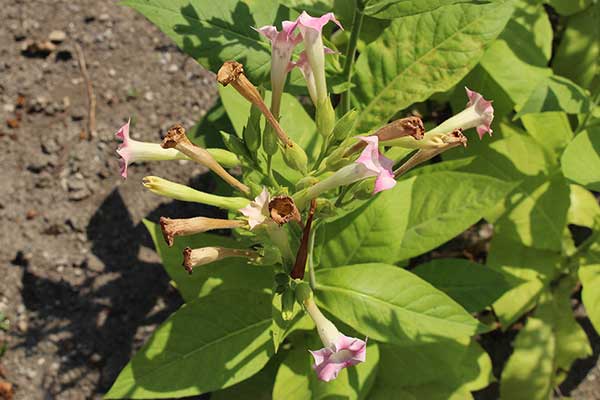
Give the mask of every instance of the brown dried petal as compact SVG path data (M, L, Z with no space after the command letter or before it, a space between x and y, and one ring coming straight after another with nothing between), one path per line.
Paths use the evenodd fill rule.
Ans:
M166 148L164 149L171 148L175 148L179 143L184 142L189 142L189 139L187 138L185 128L180 124L176 124L167 130L167 134L163 140L161 147Z
M226 61L222 66L217 73L217 81L224 86L225 86L238 79L239 75L244 73L243 65L237 62L233 61Z
M294 202L292 198L288 196L275 196L269 203L269 210L271 217L273 221L280 225L293 221L301 222L301 217L299 211Z

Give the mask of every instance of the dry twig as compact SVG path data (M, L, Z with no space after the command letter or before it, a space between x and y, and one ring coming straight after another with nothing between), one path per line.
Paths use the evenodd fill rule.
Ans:
M96 99L92 84L89 75L87 68L85 57L83 51L81 47L78 43L75 43L75 49L77 54L79 66L81 71L82 76L85 82L88 100L88 140L90 140L96 136Z

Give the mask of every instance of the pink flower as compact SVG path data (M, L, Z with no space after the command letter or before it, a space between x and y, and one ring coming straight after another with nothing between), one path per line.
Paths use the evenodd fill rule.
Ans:
M290 70L294 67L298 67L304 78L306 82L309 93L313 104L317 105L317 95L315 79L309 64L306 52L302 51L297 61L295 62L290 62L289 65L288 70ZM326 47L324 47L325 54L334 54L334 51Z
M328 95L325 77L325 67L324 58L326 50L323 44L322 35L322 29L330 20L343 29L340 23L331 12L319 17L312 17L304 11L296 20L297 26L301 33L304 42L306 58L310 67L313 78L317 101L312 100L317 107L320 102L324 102Z
M130 120L120 128L115 136L122 141L117 150L120 157L119 162L121 176L127 179L127 169L129 164L138 161L156 161L165 160L188 159L187 156L175 149L163 149L160 144L143 142L131 139L129 135Z
M472 128L476 128L478 134L481 140L486 133L492 134L491 124L494 117L494 110L491 101L485 100L482 95L465 87L469 100L465 109L442 123L430 131L425 133L423 144L427 143L428 139L440 134L446 134L457 129L466 130Z
M341 370L344 368L356 365L366 360L366 342L357 338L351 338L340 333L338 337L333 342L330 347L325 347L316 351L309 351L313 357L315 362L313 368L316 372L319 379L323 381L328 382L336 378Z
M394 162L386 157L379 151L378 144L378 138L375 136L364 136L358 138L367 143L367 147L363 151L356 162L363 165L366 169L372 173L372 176L377 176L375 183L374 194L384 190L392 189L396 184L392 170Z
M253 229L257 226L265 222L265 220L270 216L268 204L269 206L270 197L269 193L264 186L262 192L256 197L254 201L251 201L249 205L238 210L245 216L248 217L248 222L251 231Z
M366 360L366 342L357 338L353 338L343 335L332 322L325 317L315 303L312 293L305 293L302 303L306 311L314 322L320 338L325 348L314 351L309 350L315 361L313 367L316 372L319 379L327 382L336 378L339 372L344 368L356 365ZM298 288L295 296L299 297Z
M491 137L493 131L490 127L494 117L494 109L492 105L492 101L485 100L482 95L465 87L469 101L466 107L473 107L475 111L480 117L479 122L476 128L478 134L481 140L486 133L489 133Z
M272 56L271 67L271 83L273 96L272 105L272 111L278 118L281 98L287 75L289 71L289 65L293 49L303 40L299 34L295 35L293 34L298 22L287 21L282 21L282 30L279 32L275 26L264 26L256 30L271 41Z

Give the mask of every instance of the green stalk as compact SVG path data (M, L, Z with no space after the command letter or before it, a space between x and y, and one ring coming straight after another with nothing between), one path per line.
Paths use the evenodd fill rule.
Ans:
M353 25L347 49L344 67L342 75L345 82L350 83L352 76L352 71L355 59L358 40L361 29L364 16L361 1L357 1L355 8L353 19ZM342 94L340 106L340 115L346 114L350 109L350 95L349 90Z

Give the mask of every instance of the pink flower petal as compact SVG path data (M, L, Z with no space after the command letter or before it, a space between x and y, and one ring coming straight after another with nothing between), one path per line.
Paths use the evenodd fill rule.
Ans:
M130 139L129 134L130 122L130 118L127 123L122 126L117 132L115 136L122 141L118 148L116 152L121 157L119 160L120 173L123 178L127 178L127 168L130 161L130 153L128 148Z
M320 33L325 25L330 21L334 22L339 28L343 30L343 28L341 24L332 12L327 13L319 17L313 17L309 15L306 11L303 11L301 15L296 20L301 29L306 28L312 29Z
M333 343L332 348L327 347L316 351L309 351L312 355L315 362L312 366L316 372L319 379L327 382L336 378L341 370L347 367L356 365L366 360L366 341L350 337L340 334Z
M494 109L491 101L485 100L480 93L473 91L466 87L465 88L469 101L467 104L467 107L474 107L475 111L481 116L481 122L476 128L480 139L482 139L486 132L491 136L493 132L491 128L491 124L493 120L494 116Z
M248 223L251 230L265 221L268 216L268 212L269 194L265 186L262 191L248 206L244 207L239 210L242 214L248 218Z

